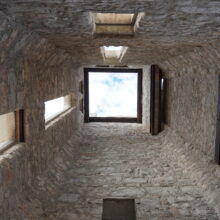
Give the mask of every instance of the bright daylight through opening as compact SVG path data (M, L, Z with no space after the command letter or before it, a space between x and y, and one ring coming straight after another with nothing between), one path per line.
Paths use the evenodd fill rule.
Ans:
M137 117L137 103L138 91L137 87L138 83L138 73L127 73L113 72L115 73L107 72L89 72L89 110L90 108L89 115L91 117Z
M45 102L45 118L46 120L52 117L61 112L64 108L64 97L61 97L59 98Z
M96 24L100 24L123 25L131 25L133 21L135 14L131 13L130 14L124 13L125 14L119 13L96 13L95 16L95 20Z
M127 47L117 46L105 46L103 47L104 51L104 57L105 59L109 59L113 58L118 59L122 58L123 54L123 51L125 51Z

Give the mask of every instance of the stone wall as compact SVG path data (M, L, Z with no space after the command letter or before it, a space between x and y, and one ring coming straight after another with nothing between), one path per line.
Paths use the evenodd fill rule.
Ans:
M144 65L148 64L157 63L167 59L190 51L194 48L204 45L208 42L215 41L219 42L219 36L220 28L219 24L220 16L220 5L219 1L213 0L151 0L113 0L109 1L103 0L76 0L72 1L68 0L57 0L53 1L49 0L40 1L32 0L1 0L0 9L8 15L15 18L18 22L25 25L48 39L56 45L68 51L77 59L85 65L103 64L103 60L100 51L100 47L105 45L128 46L129 48L123 60L125 64L140 64ZM143 12L147 15L141 20L140 25L134 37L111 37L107 36L101 37L97 37L93 35L94 25L91 12L114 13L130 13Z
M160 220L169 220L198 219L215 220L219 219L212 207L208 205L203 196L201 189L189 177L188 173L183 170L176 153L172 154L177 140L174 134L168 130L157 136L151 136L145 132L140 124L114 123L90 123L83 126L62 149L55 159L53 164L44 176L40 176L36 182L34 187L27 196L27 200L30 201L26 206L33 214L43 220L97 220L101 219L103 206L103 199L109 198L134 199L135 203L137 220L155 219ZM39 206L39 200L43 202L43 206ZM183 146L181 141L178 146Z
M160 65L168 78L167 99L167 121L169 126L180 134L187 141L193 144L194 148L201 150L212 161L214 157L214 147L215 137L216 121L217 105L218 83L219 66L217 57L219 52L218 48L209 47L196 50L192 53L187 54L168 60Z
M100 215L101 199L105 196L136 196L140 201L139 217L143 219L147 217L153 218L159 213L163 219L182 217L216 217L215 213L203 200L202 195L193 191L195 184L199 185L208 202L214 206L219 214L220 182L219 166L214 162L214 148L217 94L217 75L220 68L220 47L215 44L207 44L207 37L212 41L219 39L219 14L217 9L220 4L216 1L180 1L168 3L168 1L138 1L135 6L138 11L142 9L148 14L142 22L136 37L123 39L93 38L91 31L92 24L89 18L90 11L113 11L134 12L134 1L126 2L119 1L112 7L112 2L100 1L91 1L83 2L84 9L82 10L82 0L73 2L57 0L57 3L22 1L3 1L0 5L8 15L46 37L56 45L69 51L70 55L21 25L16 24L12 19L0 12L0 115L19 109L25 109L25 126L26 140L25 144L17 144L0 156L0 217L5 220L53 219L53 217L78 218L69 206L68 201L75 203L80 198L82 203L88 206L88 219L93 206L98 206L72 191L72 181L76 181L76 191L83 187L83 196L94 192L97 197L101 187L102 194L96 201L99 207L92 214L96 217ZM139 65L167 60L160 64L168 79L168 102L167 121L171 130L168 135L164 134L158 139L153 137L149 139L145 136L133 138L129 133L122 143L120 137L114 139L114 135L106 139L101 137L98 145L96 138L101 134L79 134L77 146L74 138L68 142L76 127L82 125L83 115L80 111L80 101L83 95L79 93L79 81L83 79L82 64L103 64L99 47L107 44L130 46L123 62L127 64ZM70 92L76 95L77 110L72 109L68 114L51 127L45 130L44 111L44 102L48 100L69 94ZM101 175L109 177L107 189L115 182L119 190L112 189L108 195L102 187L106 182L106 178L97 178ZM79 176L87 174L91 167L98 172L89 179ZM39 177L51 165L50 169L45 177ZM143 120L145 126L150 117L145 115ZM103 154L106 158L100 168L98 162L103 160ZM149 101L146 86L144 99ZM64 176L64 171L68 173L67 168L71 170L69 175ZM200 15L208 9L207 16ZM117 168L117 163L120 158L122 163ZM109 133L108 128L102 127L105 132ZM158 161L158 151L160 153L161 161ZM92 182L88 191L88 181ZM81 218L85 217L85 213L81 213ZM120 131L121 137L125 128ZM193 181L189 180L187 174L191 177ZM91 146L88 138L93 141ZM115 145L112 149L112 139ZM80 163L74 163L78 158ZM152 204L152 209L146 209ZM111 166L107 167L106 160ZM148 106L144 102L144 109ZM134 160L136 154L140 156ZM67 188L67 192L60 190ZM63 207L67 211L63 214ZM83 62L79 65L76 61ZM195 204L195 209L190 208ZM144 77L144 83L148 80ZM147 199L150 192L150 200ZM127 188L123 187L126 182ZM188 184L189 188L184 188ZM126 152L127 147L130 151Z
M208 47L197 49L190 53L168 60L160 65L168 78L167 95L167 124L176 135L166 137L167 142L165 145L173 145L173 150L169 151L171 159L178 158L183 170L190 175L193 180L199 185L205 194L207 199L216 209L220 214L219 203L219 197L220 181L219 174L220 168L214 160L215 141L216 131L217 102L218 88L219 60L219 47L216 45L209 45Z
M0 218L6 220L11 219L22 220L28 217L31 219L25 207L22 208L22 195L27 188L28 183L30 186L35 180L37 176L47 169L48 165L55 155L70 137L73 133L76 125L75 120L75 108L71 109L68 114L50 127L46 129L44 118L44 102L71 93L75 93L75 75L77 66L69 55L63 51L51 45L48 41L29 31L21 25L18 25L2 13L0 13L0 104L0 114L14 111L17 109L24 109L25 113L25 143L16 145L11 148L0 155Z

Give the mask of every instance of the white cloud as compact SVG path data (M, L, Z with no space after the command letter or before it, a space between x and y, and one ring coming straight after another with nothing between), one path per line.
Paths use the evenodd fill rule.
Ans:
M98 73L90 72L89 75L89 86L90 116L105 117L137 117L137 73L106 73L96 72Z

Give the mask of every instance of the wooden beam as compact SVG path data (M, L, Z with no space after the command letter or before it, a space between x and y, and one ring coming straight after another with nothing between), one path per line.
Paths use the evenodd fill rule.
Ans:
M220 77L219 75L218 86L218 96L217 111L217 117L216 130L216 134L215 149L215 158L216 162L220 165Z
M84 69L84 121L85 123L89 122L89 69L85 68L87 69Z
M138 73L138 83L137 87L138 85L137 91L138 89L137 94L137 121L138 123L142 123L142 107L143 109L142 100L142 89L143 77L142 70L139 70Z
M24 121L24 110L19 110L15 111L15 135L16 141L20 142L24 142L25 140L25 136Z
M152 65L151 68L151 92L150 111L150 131L152 135L157 135L161 130L161 126L162 120L161 115L162 117L161 110L161 81L162 73L160 69L157 65Z

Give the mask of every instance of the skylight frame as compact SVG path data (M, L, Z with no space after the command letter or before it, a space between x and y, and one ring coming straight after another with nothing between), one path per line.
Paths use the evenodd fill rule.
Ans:
M138 13L95 13L95 21L96 25L129 25L133 26L134 25L137 18ZM126 22L121 21L116 19L116 21L115 22L111 22L115 19L112 19L112 16L113 18L115 14L115 17L124 16L122 17L128 16L132 16L131 20L128 18L130 21ZM111 19L113 20L111 20L106 22L98 21L100 19L100 20L102 19L101 16L104 16L104 20L108 20L108 18L106 19L107 16L111 16L110 20ZM99 18L97 18L98 16Z
M110 45L106 45L101 47L100 48L103 59L105 63L120 63L122 60L128 49L128 47L126 46L116 46ZM108 48L113 48L111 49ZM118 51L116 50L119 49Z
M84 121L85 123L92 122L117 122L136 123L142 123L142 69L132 69L128 68L124 69L120 68L85 68L84 71L84 92L85 90L84 99ZM89 104L89 73L91 73L92 72L97 72L116 73L137 73L138 78L137 79L137 117L90 117Z
M133 36L135 32L137 24L139 23L140 19L141 16L142 18L142 13L94 13L94 20L95 30L95 34L99 36L106 35L120 35ZM110 14L118 16L116 15L126 15L131 16L132 14L133 18L128 22L124 22L124 23L119 20L114 22L113 23L111 19L108 20L110 21L102 22L98 22L97 20L97 16L99 16L103 15L104 17L110 15ZM109 19L103 18L103 20L107 20Z

